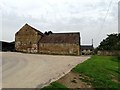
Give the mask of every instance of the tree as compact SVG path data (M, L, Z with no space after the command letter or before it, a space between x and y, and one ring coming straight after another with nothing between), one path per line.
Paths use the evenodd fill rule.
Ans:
M113 34L107 35L108 37L101 42L97 49L100 50L120 50L120 33L118 34Z
M52 31L48 31L48 34L52 34Z
M49 32L45 31L45 33L43 34L48 35L52 34L52 31L47 31Z

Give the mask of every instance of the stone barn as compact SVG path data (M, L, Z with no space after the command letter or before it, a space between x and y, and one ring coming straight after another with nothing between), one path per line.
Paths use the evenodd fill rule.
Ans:
M55 54L72 55L80 55L80 35L79 31L77 34L77 32L73 33L53 33L51 32L46 34L45 32L43 35L43 33L27 24L25 24L15 35L15 47L16 51L30 53L36 53L51 54Z
M28 52L29 54L29 52L36 53L38 52L38 48L39 48L38 44L40 39L41 39L43 35L44 34L34 28L27 24L25 24L15 35L15 47L16 51L24 52Z

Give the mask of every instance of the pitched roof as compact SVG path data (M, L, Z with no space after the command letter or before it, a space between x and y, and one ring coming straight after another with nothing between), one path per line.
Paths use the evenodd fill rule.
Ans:
M87 49L93 49L93 45L81 45L81 48L82 50Z
M43 33L36 29L26 23L16 34L22 29L34 30L34 31L39 33L37 34L43 35Z
M53 33L48 35L44 35L40 41L40 43L63 43L76 44L80 44L80 33L79 32L77 33Z

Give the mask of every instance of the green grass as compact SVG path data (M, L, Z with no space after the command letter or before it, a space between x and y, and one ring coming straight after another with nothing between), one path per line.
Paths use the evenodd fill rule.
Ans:
M77 73L81 73L84 78L83 81L88 82L86 83L91 83L94 88L120 88L120 72L119 68L120 64L120 57L116 58L118 57L106 56L92 56L91 58L84 62L76 66L72 71Z
M50 84L50 85L43 88L40 90L69 90L67 87L57 82L54 82Z

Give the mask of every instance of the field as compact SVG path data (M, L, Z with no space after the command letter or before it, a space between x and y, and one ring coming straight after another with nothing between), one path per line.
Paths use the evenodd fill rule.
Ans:
M80 64L78 64L74 69L73 68L71 72L77 74L81 76L80 78L79 76L79 80L81 80L89 85L91 85L93 89L94 88L99 88L97 89L102 88L120 88L120 72L119 68L120 64L120 59L119 57L107 56L92 56L91 58ZM67 85L70 86L69 85L65 83L67 79L65 79L69 77L68 76L70 77L70 75L67 76L66 74L67 77L64 77L57 81L60 82L58 81L62 80L61 84L67 86ZM81 84L79 83L78 83L75 81L77 83L73 83L79 85ZM72 82L68 83L71 84L71 83ZM70 88L70 87L66 87L69 88ZM76 88L78 88L77 86Z

